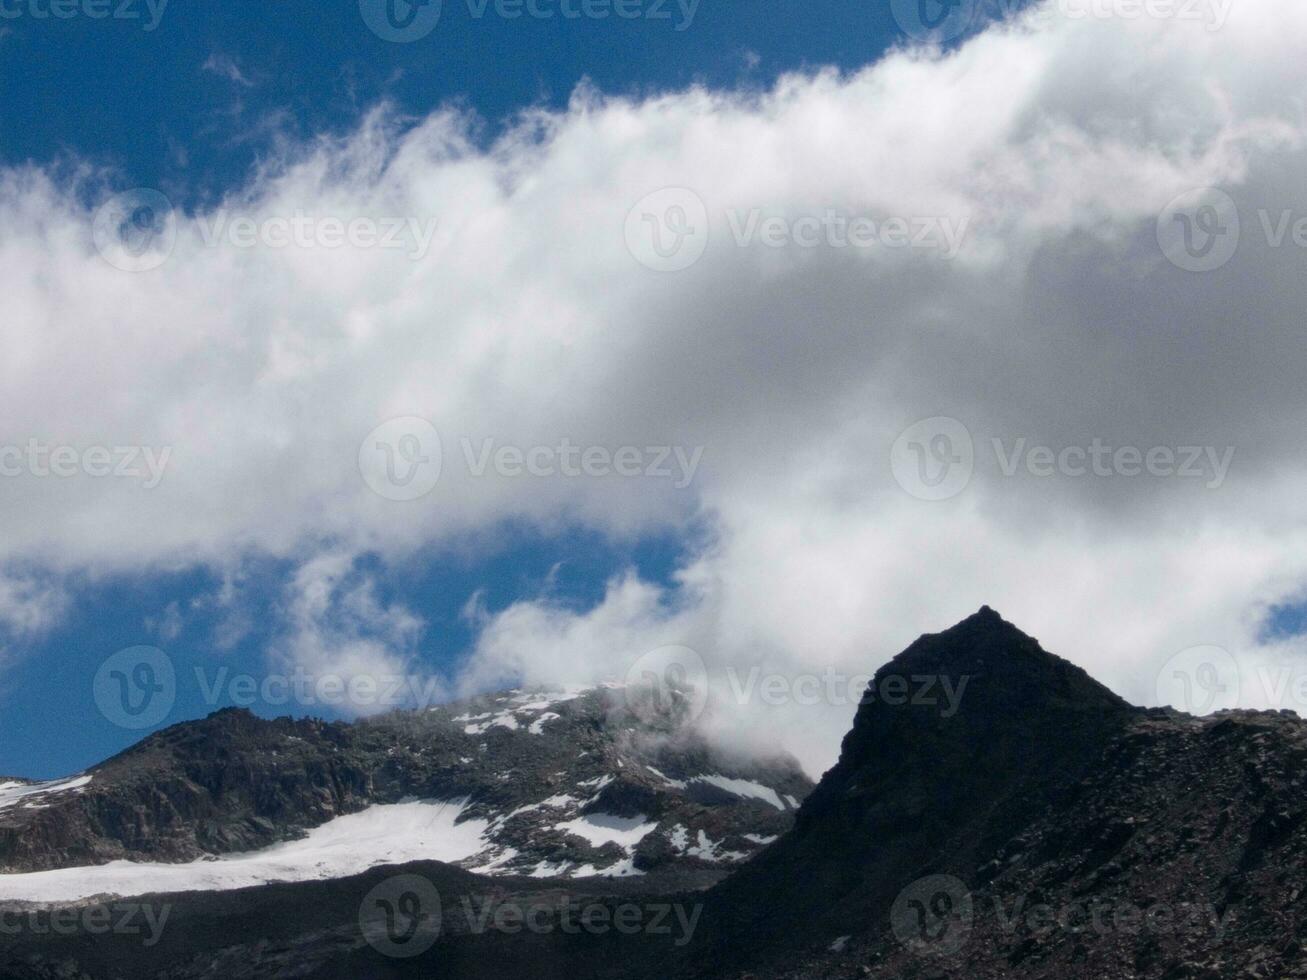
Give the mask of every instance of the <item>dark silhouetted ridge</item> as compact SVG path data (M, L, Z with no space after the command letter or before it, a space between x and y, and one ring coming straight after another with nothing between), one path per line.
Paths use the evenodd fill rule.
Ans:
M746 931L760 949L783 928L855 933L887 909L905 882L929 873L946 872L966 878L1025 825L1069 797L1112 740L1141 712L986 606L942 633L923 635L876 672L843 743L841 757L802 806L794 830L717 889L723 913L709 926L722 932L707 942L734 945Z

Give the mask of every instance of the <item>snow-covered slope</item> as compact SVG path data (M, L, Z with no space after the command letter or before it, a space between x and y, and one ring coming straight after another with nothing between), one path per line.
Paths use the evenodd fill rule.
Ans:
M511 691L419 712L401 712L349 725L285 719L266 721L233 709L167 730L80 776L55 783L0 783L0 900L75 898L104 893L128 895L161 890L234 888L266 881L296 881L353 874L376 865L435 859L486 875L546 877L637 876L683 869L723 869L747 859L790 826L799 801L812 786L792 759L747 760L721 758L675 717L630 710L624 689L611 687L549 691Z
M309 831L305 838L254 851L182 863L115 861L107 864L0 876L0 900L65 901L100 895L133 896L147 893L235 889L259 884L345 877L378 865L424 860L461 861L484 847L485 820L457 821L467 808L467 800L447 801L414 801L370 807L358 813L339 817Z
M0 781L0 810L13 806L28 808L40 808L50 805L51 797L57 794L79 791L91 782L92 776L83 775L62 780L32 783L13 780Z

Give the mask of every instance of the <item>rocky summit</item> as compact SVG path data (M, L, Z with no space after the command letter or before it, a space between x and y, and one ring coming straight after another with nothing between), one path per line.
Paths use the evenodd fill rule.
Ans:
M878 978L1307 978L1302 942L1307 926L1307 724L1290 713L1224 712L1203 718L1132 706L986 608L943 633L923 636L876 672L834 766L811 793L786 761L731 763L669 722L659 729L613 703L611 692L500 695L421 716L389 716L349 727L263 721L232 712L163 733L88 774L90 782L42 787L9 780L4 859L11 870L108 860L125 853L181 861L314 832L339 820L437 793L451 809L439 836L449 842L472 824L477 852L455 860L409 860L324 879L146 896L143 903L170 916L149 946L147 920L134 934L19 929L0 956L0 977L317 978L483 977ZM122 900L102 896L56 903L68 914L86 916ZM10 902L10 917L50 915L50 901ZM145 807L154 782L187 804ZM91 841L78 863L66 856L72 839Z
M986 608L946 632L922 637L878 672L873 690L898 677L970 678L956 714L946 717L937 704L867 702L861 707L837 763L806 802L791 833L712 892L694 950L683 958L682 975L844 979L873 977L1188 978L1307 976L1299 939L1307 928L1307 724L1291 713L1225 712L1205 718L1132 706Z

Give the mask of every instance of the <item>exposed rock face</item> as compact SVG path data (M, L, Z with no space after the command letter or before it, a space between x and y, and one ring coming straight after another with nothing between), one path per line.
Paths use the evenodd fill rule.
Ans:
M1303 861L1307 727L1295 717L1244 711L1199 720L1170 712L1141 713L1108 748L1099 764L1081 776L1067 800L1032 820L980 865L958 868L944 855L942 865L954 879L926 887L966 914L906 918L896 934L891 910L880 911L873 929L853 938L837 956L828 951L779 958L764 975L779 977L934 977L938 976L1063 978L1114 976L1188 978L1307 976L1300 944L1306 928L1307 862ZM923 922L929 933L924 942L917 933Z
M176 862L267 847L344 814L408 798L470 801L463 818L490 820L485 849L465 863L498 874L628 873L666 868L717 870L753 855L763 839L785 832L812 784L790 757L761 762L724 758L678 722L672 703L662 713L632 712L622 689L599 688L564 692L509 692L421 712L396 713L352 724L286 719L264 720L234 708L167 729L90 771L74 786L58 783L0 805L0 872L18 872L128 860ZM601 819L624 818L652 829L633 846L587 838L587 820Z

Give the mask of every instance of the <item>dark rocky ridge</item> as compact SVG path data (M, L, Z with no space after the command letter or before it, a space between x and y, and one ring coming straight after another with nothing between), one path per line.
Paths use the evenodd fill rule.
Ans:
M495 839L487 859L517 851L499 870L524 872L544 862L553 867L590 865L602 871L627 857L615 844L595 847L553 825L582 813L642 814L661 826L639 844L635 864L643 872L669 866L709 871L760 848L754 837L776 836L790 827L794 812L785 797L801 800L813 785L790 757L761 761L722 757L674 717L674 705L660 712L630 711L622 689L598 688L568 695L507 692L420 712L398 712L352 724L288 719L263 720L244 710L230 709L164 730L89 771L89 785L0 809L0 873L106 863L118 859L176 862L267 847L344 814L406 798L471 799L465 816L494 820ZM713 774L745 779L773 790L784 808L719 790L696 778ZM672 844L676 827L693 841L701 830L727 860L687 854ZM523 810L551 799L558 805Z
M804 804L792 832L720 888L714 906L721 912L710 922L697 958L711 965L739 946L742 935L756 936L745 947L761 963L792 945L796 937L857 935L886 913L903 885L925 874L977 868L1033 818L1067 801L1080 775L1096 763L1110 741L1128 725L1138 711L1070 663L1046 651L987 607L947 631L921 637L877 672L834 766ZM941 692L945 683L962 692L952 715ZM895 678L903 678L905 704L890 704L883 694L898 691ZM931 683L936 694L913 697Z
M1191 978L1307 976L1299 945L1307 924L1307 726L1292 713L1228 712L1200 720L1175 711L1134 708L986 608L944 633L922 637L878 673L878 678L899 674L972 674L960 711L947 720L926 706L863 705L837 763L806 802L791 833L713 891L699 943L683 958L682 975L786 978L1123 977ZM1159 925L1134 928L1152 909ZM1228 914L1223 931L1209 924Z

